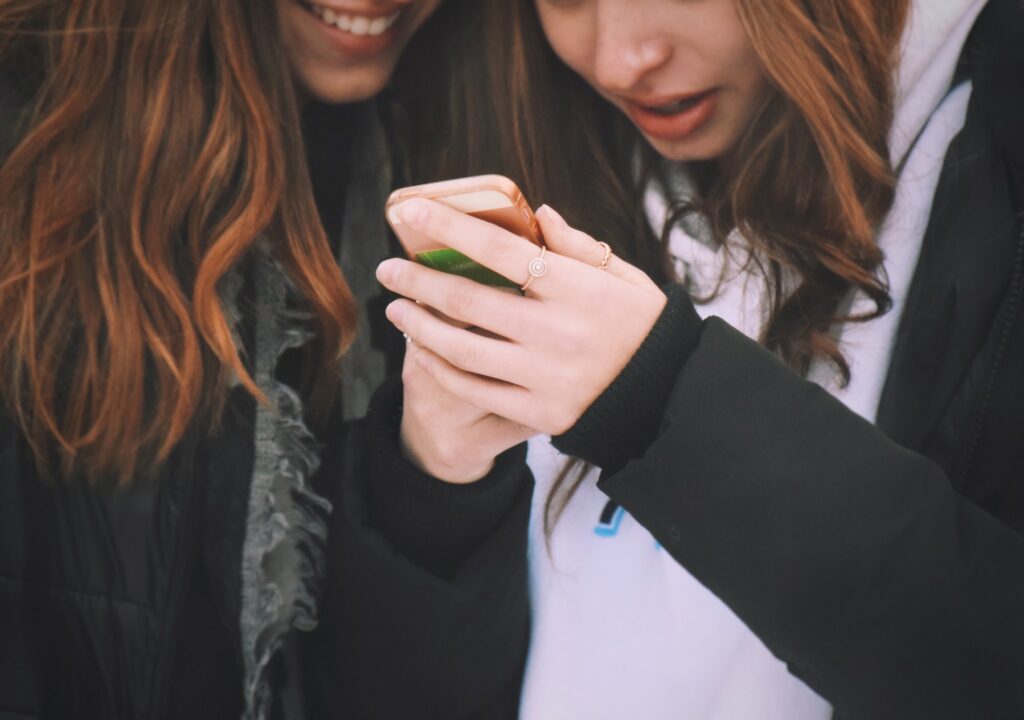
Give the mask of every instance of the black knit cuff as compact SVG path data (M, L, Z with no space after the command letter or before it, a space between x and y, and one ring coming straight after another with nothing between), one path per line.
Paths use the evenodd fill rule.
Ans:
M394 378L381 385L371 402L367 420L368 425L365 472L368 494L370 521L396 550L424 569L439 577L449 579L500 523L512 508L523 485L531 480L526 464L526 443L521 444L498 456L490 473L479 481L467 484L448 483L437 479L419 469L405 457L400 444L403 390L400 378Z
M667 303L645 340L620 374L567 432L552 439L554 446L562 453L583 459L609 472L617 471L630 460L640 457L657 435L670 392L682 367L698 344L704 326L684 288L675 283L662 287L667 296Z

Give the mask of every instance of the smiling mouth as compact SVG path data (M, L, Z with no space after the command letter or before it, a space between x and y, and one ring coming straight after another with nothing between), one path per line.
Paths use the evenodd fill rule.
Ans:
M373 17L341 11L313 3L301 2L300 4L304 7L313 15L321 20L324 24L355 36L367 36L371 37L383 35L398 21L402 14L403 10L399 10L390 15Z

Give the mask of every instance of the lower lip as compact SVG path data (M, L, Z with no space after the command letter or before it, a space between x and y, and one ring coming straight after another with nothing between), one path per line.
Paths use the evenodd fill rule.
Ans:
M718 95L717 91L711 91L695 104L677 113L670 115L653 112L642 106L632 103L627 103L628 113L632 120L643 133L657 139L669 141L680 141L691 137L707 124L715 112Z
M311 22L318 26L329 40L336 48L347 56L356 58L371 57L383 52L393 45L398 35L398 29L402 21L401 17L389 28L384 32L378 35L356 35L325 23L307 7L303 5L301 9Z

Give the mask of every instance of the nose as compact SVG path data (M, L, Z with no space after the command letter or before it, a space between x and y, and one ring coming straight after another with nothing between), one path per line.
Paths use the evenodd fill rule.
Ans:
M666 63L670 58L672 51L670 43L662 37L657 28L648 29L639 25L634 18L625 17L618 13L607 13L598 18L595 66L595 80L604 90L620 93L635 89L646 76Z

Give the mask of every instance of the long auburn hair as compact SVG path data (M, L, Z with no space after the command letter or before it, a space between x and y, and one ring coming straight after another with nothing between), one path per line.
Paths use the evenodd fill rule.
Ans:
M740 140L729 162L696 164L691 168L698 196L676 205L672 221L695 211L705 216L717 242L724 244L735 229L750 243L749 267L767 278L769 314L761 341L803 375L817 358L832 363L843 383L851 374L832 331L838 322L870 320L885 313L891 305L875 233L894 200L895 178L886 143L894 115L894 78L900 38L911 0L735 0L736 9L775 91ZM671 220L661 238L650 231L643 209L643 191L657 172L658 158L630 123L554 56L543 37L533 0L484 0L475 23L477 62L452 70L469 87L497 88L491 95L456 97L442 128L418 118L425 146L442 138L440 157L427 147L419 153L423 174L450 175L501 169L521 181L529 198L558 207L570 222L611 244L616 252L661 281L668 278L667 238ZM549 496L545 521L549 529L583 478L584 466L570 483L571 463L556 481ZM842 305L853 289L862 291L875 303L873 313L850 317Z
M317 337L308 362L323 370L336 366L354 323L354 303L319 222L306 167L294 88L273 1L139 0L3 0L0 4L0 64L6 76L19 76L29 99L0 174L0 396L20 424L42 468L58 466L62 477L80 473L92 481L114 477L122 486L164 459L196 423L212 430L221 412L232 375L257 399L264 399L250 374L218 293L226 274L241 263L263 234L271 240L270 252L290 276L313 316ZM334 372L316 374L329 385Z

